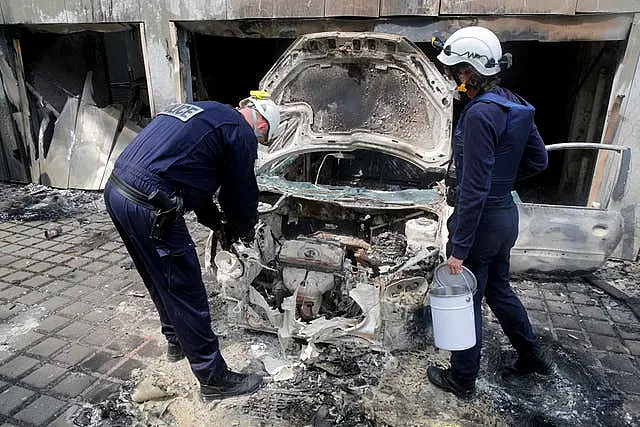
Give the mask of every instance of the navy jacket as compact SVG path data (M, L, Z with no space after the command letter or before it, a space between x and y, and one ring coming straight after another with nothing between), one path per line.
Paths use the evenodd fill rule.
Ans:
M172 105L158 115L126 148L116 162L115 169L128 169L148 172L154 174L170 187L182 194L185 210L194 210L200 223L213 227L217 212L213 199L215 192L220 188L218 199L232 230L241 237L250 233L257 221L258 190L254 170L254 163L257 157L257 140L253 130L241 114L231 106L211 101Z
M452 249L451 256L465 260L474 242L477 227L484 209L507 207L513 204L511 193L515 181L542 171L546 168L548 159L544 143L534 123L534 108L524 100L506 89L498 87L471 100L464 108L455 130L453 149L458 183L455 208L456 228L449 237Z

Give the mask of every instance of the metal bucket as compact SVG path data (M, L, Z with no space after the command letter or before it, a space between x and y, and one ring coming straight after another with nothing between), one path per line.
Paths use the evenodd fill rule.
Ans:
M434 277L437 286L431 289L429 293L435 346L446 350L464 350L472 347L476 344L475 321L474 317L473 296L477 286L475 276L467 269L463 267L463 274L454 275L437 272L448 266L444 264L437 267ZM444 280L447 278L455 278L451 280Z

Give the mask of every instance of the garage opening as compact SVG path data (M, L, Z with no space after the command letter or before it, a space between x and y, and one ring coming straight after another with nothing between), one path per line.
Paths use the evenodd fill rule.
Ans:
M250 90L258 89L260 80L267 72L280 56L295 39L281 38L244 38L217 36L195 33L191 33L189 40L194 100L212 100L236 106L240 100L248 96Z
M603 131L614 73L625 48L625 41L595 42L507 42L503 44L504 51L513 53L514 65L503 77L503 85L524 97L536 108L536 123L546 144L569 142L600 142ZM293 38L269 38L225 37L210 28L212 35L194 31L187 34L194 99L211 99L234 105L252 89L256 88L261 78L293 41ZM551 153L548 171L517 184L517 189L523 201L560 205L588 206L591 180L596 168L597 150L572 150ZM430 59L435 60L436 52L428 43L417 43ZM464 103L456 103L454 114L455 119Z
M122 149L151 118L139 26L134 24L107 24L103 25L39 25L8 29L2 33L0 48L4 54L0 69L6 94L0 101L0 108L7 113L2 115L2 148L8 160L0 170L6 180L39 183L59 188L102 189L115 159Z
M601 142L613 80L617 65L624 53L625 41L603 42L586 42L503 42L503 51L513 54L513 67L503 75L502 85L522 96L536 108L535 122L546 144L573 142ZM597 150L571 150L549 152L549 167L543 173L517 183L516 188L523 201L556 205L588 206L592 177L596 168ZM435 62L436 53L428 44L420 44L421 49ZM457 102L454 108L454 117L457 118L465 102Z

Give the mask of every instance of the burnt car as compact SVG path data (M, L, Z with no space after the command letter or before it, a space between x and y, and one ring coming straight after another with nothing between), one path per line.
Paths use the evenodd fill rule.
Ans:
M427 302L425 297L433 279L434 270L444 259L445 223L452 210L446 203L443 181L449 159L455 84L446 79L418 47L401 36L376 33L327 33L303 35L285 52L262 80L261 84L283 108L280 135L270 147L260 147L257 175L261 195L255 241L249 247L237 243L231 251L216 251L206 259L207 266L214 267L222 295L235 303L230 311L240 323L254 329L276 331L282 339L300 337L314 343L363 340L370 346L400 348L407 344L408 324ZM614 250L622 234L621 214L607 208L609 203L624 192L624 171L628 169L628 149L596 144L561 144L549 149L609 150L599 161L606 172L590 207L541 204L528 191L525 198L513 192L521 214L520 237L513 251L513 271L588 270L598 268Z

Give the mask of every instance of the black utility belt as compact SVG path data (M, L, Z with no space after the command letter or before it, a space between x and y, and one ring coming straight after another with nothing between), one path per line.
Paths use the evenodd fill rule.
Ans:
M182 216L184 212L183 207L183 198L176 194L169 195L160 189L156 189L152 193L148 195L142 192L123 181L114 173L112 173L109 180L114 189L127 199L145 208L155 211L150 237L156 243L162 244L166 242L167 235L175 219Z

